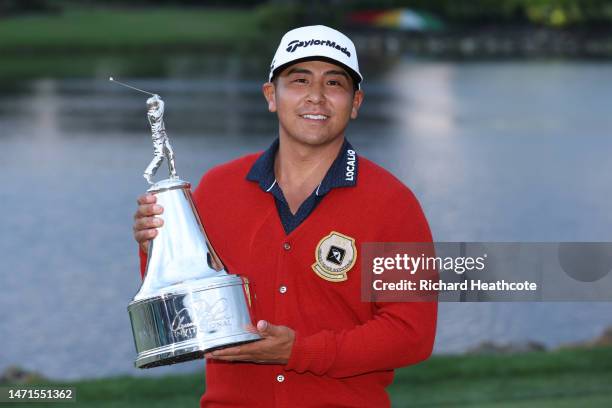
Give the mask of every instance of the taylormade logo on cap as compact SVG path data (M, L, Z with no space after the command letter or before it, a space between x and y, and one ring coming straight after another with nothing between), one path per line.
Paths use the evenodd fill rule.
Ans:
M302 41L294 40L290 42L286 50L289 52L293 52L299 47L307 47L311 45L324 45L335 48L340 51L344 53L348 57L350 58L351 54L347 49L347 47L342 47L334 42L336 41L326 40L318 40L312 39L308 41Z
M283 36L270 66L269 78L270 82L276 74L293 63L318 57L332 63L336 63L347 71L354 79L357 85L361 82L363 78L359 71L355 46L349 38L340 32L329 27L320 25L302 27L291 30Z

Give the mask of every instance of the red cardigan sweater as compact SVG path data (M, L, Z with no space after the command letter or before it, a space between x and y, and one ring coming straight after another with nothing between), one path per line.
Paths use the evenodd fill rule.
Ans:
M409 189L387 171L360 156L358 178L356 186L332 189L302 224L288 235L284 232L272 195L263 191L257 183L246 180L246 175L259 155L253 154L214 168L204 176L194 193L194 199L209 239L229 272L248 277L255 296L253 317L295 329L296 337L289 362L285 366L208 360L206 366L206 390L201 399L201 407L389 407L390 402L385 389L393 380L393 369L417 363L429 357L433 346L436 328L437 306L435 302L363 303L360 298L360 245L366 242L432 242L429 227L418 202ZM335 282L323 279L313 270L317 244L333 230L355 239L357 258L345 281Z

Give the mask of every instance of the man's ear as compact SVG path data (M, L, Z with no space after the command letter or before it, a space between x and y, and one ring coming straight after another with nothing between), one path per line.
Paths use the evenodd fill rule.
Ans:
M364 96L363 90L360 89L355 91L353 98L352 108L351 113L351 119L355 119L357 118L359 109L363 100Z
M270 82L267 82L263 84L262 89L263 94L268 104L268 110L271 112L276 112L276 104L275 91L275 87L274 83Z

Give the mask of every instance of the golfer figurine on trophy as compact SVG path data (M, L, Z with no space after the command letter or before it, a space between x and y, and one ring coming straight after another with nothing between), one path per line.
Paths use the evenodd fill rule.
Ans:
M227 273L221 261L208 240L191 196L191 185L177 176L174 153L165 130L163 118L165 104L159 96L116 81L111 77L111 81L151 95L147 102L147 115L151 129L155 155L143 175L151 185L147 192L156 195L157 203L165 209L162 216L164 223L156 237L150 241L145 275L140 289L128 306L136 349L138 354L135 365L140 368L148 368L202 358L207 351L259 340L260 336L247 328L252 325L252 306L248 280L241 276ZM168 163L170 177L154 183L152 179L165 158Z
M143 176L147 180L149 184L153 184L152 178L165 158L167 159L170 173L170 178L177 179L174 157L174 152L167 136L163 119L164 111L164 103L159 96L155 94L147 100L147 116L151 128L154 151L154 157L146 169Z

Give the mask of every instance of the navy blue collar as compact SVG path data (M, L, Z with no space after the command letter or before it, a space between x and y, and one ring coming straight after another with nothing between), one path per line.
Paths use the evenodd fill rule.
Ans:
M350 187L356 185L358 166L358 159L355 151L346 138L337 156L320 184L315 191L315 196L322 196L328 193L331 189L339 187ZM270 192L276 184L276 180L274 172L274 161L279 145L278 137L272 144L255 162L247 175L247 180L258 182L263 191Z

